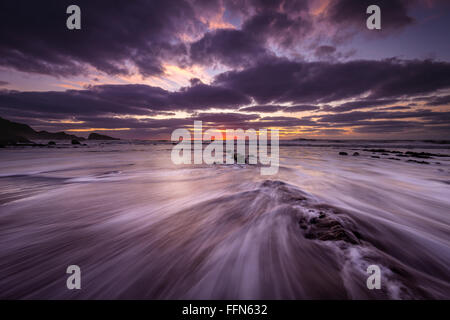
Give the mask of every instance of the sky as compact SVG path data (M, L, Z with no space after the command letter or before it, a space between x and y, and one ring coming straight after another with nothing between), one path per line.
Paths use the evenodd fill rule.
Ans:
M31 125L35 130L64 131L81 136L96 132L126 139L168 139L176 128L193 128L194 121L201 120L204 128L233 129L279 129L281 139L302 138L327 139L449 139L450 129L450 1L440 0L168 0L159 1L121 0L111 1L49 0L39 1L8 0L0 2L0 117ZM81 8L81 30L69 30L66 26L66 8L74 3ZM381 30L369 30L366 26L366 7L374 4L381 8Z

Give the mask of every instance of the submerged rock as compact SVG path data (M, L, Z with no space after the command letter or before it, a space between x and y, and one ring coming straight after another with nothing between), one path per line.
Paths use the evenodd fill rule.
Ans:
M409 159L411 160L407 160L407 162L409 162L421 164L429 164L429 162L425 161L420 161Z
M80 145L81 144L78 140L74 139L72 139L71 144L74 145Z
M339 155L346 156L349 154L346 152L339 152Z
M301 218L299 222L300 228L306 230L305 234L305 238L309 239L313 239L323 241L342 241L353 244L360 244L359 238L359 234L355 233L347 227L342 224L337 218L325 215L323 212L318 217L314 217L308 220L304 217Z

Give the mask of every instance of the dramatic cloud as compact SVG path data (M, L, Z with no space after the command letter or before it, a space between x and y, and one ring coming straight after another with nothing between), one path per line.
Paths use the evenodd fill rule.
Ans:
M288 107L284 109L284 112L297 112L310 111L317 110L321 109L317 106L311 105L297 105L289 107Z
M336 52L336 48L334 46L324 45L323 45L316 48L314 54L316 57L321 58L327 57L327 58L331 56Z
M395 103L399 101L399 99L392 99L382 100L384 99L378 100L365 99L361 100L353 101L345 103L333 108L329 109L329 111L336 112L345 112L357 109L361 109L379 106L382 106L391 104Z
M348 113L334 114L330 114L322 116L318 119L318 122L344 123L350 125L355 125L359 124L361 120L389 119L398 119L421 118L425 121L430 124L435 124L450 121L450 112L435 112L428 110L417 110L419 111L401 112L394 112L372 111L363 112L361 111L356 111Z
M220 63L229 66L247 66L264 57L269 54L260 42L254 37L239 30L219 30L207 34L200 40L192 44L190 50L192 60L197 63L210 64L215 64Z
M273 113L272 112L282 111L287 108L285 106L273 105L259 105L257 106L253 106L239 109L239 111L250 112Z
M259 119L259 115L255 114L247 114L225 113L200 113L193 115L191 119L195 120L199 120L208 123L218 124L222 125L239 124L244 123L247 121Z
M323 103L356 97L365 94L369 96L365 99L375 99L396 98L408 95L416 95L434 92L441 89L450 88L450 63L435 61L405 61L394 59L378 61L351 61L343 63L311 62L296 62L276 58L241 71L231 71L218 75L214 84L240 91L252 97L259 103Z
M87 71L87 65L109 74L126 74L130 71L126 66L127 61L134 64L143 76L163 73L162 59L177 59L187 52L186 46L181 40L182 34L197 34L205 27L196 17L191 5L184 1L149 1L139 0L135 1L119 0L111 4L93 0L81 0L75 2L82 10L82 23L81 30L71 31L65 27L67 16L66 9L73 1L53 1L44 3L33 1L15 0L17 1L1 1L0 9L0 65L12 67L21 71L48 74L59 76L76 75Z
M431 98L429 102L426 104L429 106L436 106L449 105L450 103L450 95L445 95L447 96L440 96Z
M194 120L202 120L206 127L255 128L276 127L286 131L319 135L403 133L425 131L442 135L448 133L450 96L450 59L441 41L425 41L423 46L417 46L417 26L426 25L420 39L441 39L450 22L436 13L449 6L445 1L403 0L159 0L118 0L111 3L95 0L33 2L21 0L0 2L0 116L29 123L48 130L88 130L92 128L121 129L120 134L127 137L148 137L154 134L169 134L174 128L191 126ZM73 3L81 7L82 30L71 31L66 28L66 8ZM373 4L380 6L382 13L382 29L369 31L366 27L366 8ZM81 88L77 90L56 91L64 88Z
M245 95L236 90L218 86L211 86L203 84L197 84L192 86L183 88L178 92L170 94L169 105L178 109L204 109L216 107L217 108L236 108L241 105L245 105L251 103L251 100Z
M32 92L0 91L0 111L5 114L13 114L19 112L33 116L46 115L56 118L85 115L124 115L128 114L135 115L144 115L148 116L158 114L162 111L187 110L194 110L226 107L233 108L250 103L250 99L243 95L230 89L199 84L184 88L177 92L170 92L157 87L137 85L104 85L94 86L84 90L68 90L64 92Z
M307 111L317 110L321 109L317 106L311 105L298 105L290 106L270 105L261 105L257 106L253 106L239 109L239 111L252 112L270 113L274 112L281 111L288 113L300 112Z

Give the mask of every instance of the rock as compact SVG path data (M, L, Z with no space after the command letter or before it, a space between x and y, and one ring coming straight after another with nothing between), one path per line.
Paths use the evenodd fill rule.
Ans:
M424 161L410 160L412 159L406 161L409 162L421 164L429 164L429 162Z
M9 142L6 144L25 143L32 143L29 139L48 140L69 140L71 139L84 140L84 138L71 135L67 134L63 132L52 133L45 131L40 131L38 132L34 130L29 126L25 124L18 123L7 120L0 117L0 141L5 140Z
M71 144L74 145L80 145L81 144L78 140L74 139L72 139Z
M370 157L379 159L381 157L377 156L372 156Z
M354 152L353 155L354 156L358 156L361 155L357 152Z
M346 152L339 152L339 155L346 156L349 154Z
M88 140L119 140L121 139L111 137L106 135L103 135L95 133L91 133L88 137Z
M53 141L49 141L48 144L49 145L55 145L57 144Z
M347 228L341 223L337 220L331 217L327 217L324 215L323 217L315 218L310 219L308 223L304 218L299 221L300 228L307 231L305 233L305 238L310 239L314 239L322 241L342 241L353 244L359 244L360 234L356 235L354 231Z
M233 158L236 164L249 164L249 156L245 156L235 152L233 156Z
M383 149L364 149L364 151L378 153L387 153L391 152L391 151Z

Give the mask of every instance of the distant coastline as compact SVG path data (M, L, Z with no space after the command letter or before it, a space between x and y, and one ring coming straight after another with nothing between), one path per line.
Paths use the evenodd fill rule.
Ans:
M68 140L72 142L72 144L78 144L81 142L86 140L84 137L80 137L62 132L58 132L54 133L45 131L36 131L29 126L29 125L11 121L0 117L0 145L32 145L37 144L32 140ZM119 140L121 139L95 133L91 133L87 140Z

